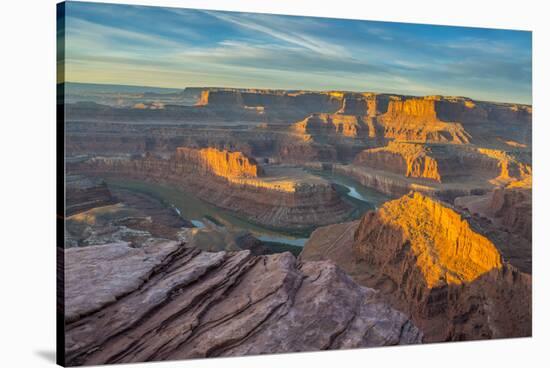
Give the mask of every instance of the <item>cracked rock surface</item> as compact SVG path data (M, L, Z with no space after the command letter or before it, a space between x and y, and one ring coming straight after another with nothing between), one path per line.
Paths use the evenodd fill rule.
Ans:
M173 242L161 242L138 249L132 248L123 243L65 250L66 356L68 365L97 364L275 353L420 343L423 335L405 315L395 310L379 298L375 290L358 285L330 261L298 261L289 253L255 256L248 251L208 253Z

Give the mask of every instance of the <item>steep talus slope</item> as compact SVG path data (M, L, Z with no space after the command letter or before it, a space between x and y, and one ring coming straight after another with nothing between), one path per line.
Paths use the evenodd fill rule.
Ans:
M504 262L496 246L486 237L473 230L469 223L451 208L428 197L414 192L401 198L384 204L379 210L367 213L359 224L337 225L316 230L312 235L300 257L305 260L331 259L348 272L357 282L380 290L395 307L409 314L425 335L425 341L439 341L524 336L531 336L531 276ZM350 231L355 233L353 239L348 235Z
M164 248L161 243L150 255L149 249L128 249L121 245L109 245L64 251L68 280L65 296L71 312L66 328L66 348L67 364L100 364L192 358L306 351L418 343L422 341L422 334L404 315L378 299L376 291L357 284L331 262L299 262L289 253L265 256L251 256L249 251L209 253L169 243ZM102 266L102 273L88 266L99 262ZM89 300L98 301L90 306Z

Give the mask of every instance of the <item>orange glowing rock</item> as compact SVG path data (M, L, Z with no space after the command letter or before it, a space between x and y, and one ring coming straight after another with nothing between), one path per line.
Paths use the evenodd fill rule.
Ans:
M460 123L444 121L439 118L437 106L442 103L433 97L403 99L395 98L389 101L388 109L386 113L380 116L379 121L384 128L384 136L387 138L392 138L403 141L428 142L439 142L459 144L466 144L470 142L471 136Z
M357 116L350 115L321 113L319 114L312 114L305 119L294 124L292 130L305 136L316 134L321 134L325 133L335 135L354 138L358 136L361 130L367 127L362 125Z
M358 154L355 160L356 163L374 167L375 168L386 169L410 177L431 179L441 183L441 177L436 159L430 156L430 148L420 144L396 142L390 142L387 146L365 150Z
M387 202L376 212L377 221L381 223L374 227L372 218L364 217L357 232L360 236L364 246L373 246L372 240L382 241L381 234L391 229L402 236L393 239L391 243L385 244L386 252L401 252L409 247L416 259L416 264L426 282L426 287L431 288L447 284L460 284L470 282L484 274L503 265L500 253L492 242L485 237L472 230L468 222L458 213L440 202L418 193L414 192L399 199ZM400 248L393 251L393 247Z
M500 171L500 175L492 180L496 184L507 184L513 187L531 187L532 178L532 171L531 166L518 160L518 159L504 151L494 149L478 148L478 152L490 158L497 160Z
M225 150L219 150L215 148L194 149L185 147L178 147L176 153L176 157L184 160L188 160L197 164L202 170L228 179L235 178L255 178L262 174L262 170L255 160L246 156L241 152L232 152Z

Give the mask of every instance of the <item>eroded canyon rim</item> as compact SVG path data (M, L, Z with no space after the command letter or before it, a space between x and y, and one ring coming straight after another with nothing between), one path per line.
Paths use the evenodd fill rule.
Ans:
M74 365L331 349L457 340L531 336L531 240L532 222L531 105L477 101L465 97L396 95L366 92L277 90L225 88L187 88L182 91L88 94L82 85L74 95L70 83L65 85L67 199L64 259L68 270L66 301L67 355Z

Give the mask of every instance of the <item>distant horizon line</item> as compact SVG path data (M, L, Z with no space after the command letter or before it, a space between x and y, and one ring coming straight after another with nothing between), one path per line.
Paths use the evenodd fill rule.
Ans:
M495 103L512 104L530 106L532 107L532 103L515 102L498 100L485 100L472 98L467 96L439 94L413 95L403 94L388 92L369 91L367 90L361 91L337 89L320 89L316 90L308 89L299 89L301 88L293 89L276 88L258 87L233 87L211 86L196 86L174 87L164 87L147 85L106 83L89 82L69 81L56 82L57 85L69 83L72 84L93 85L106 86L133 87L149 88L171 90L179 90L183 91L187 88L210 88L227 89L244 90L248 89L255 90L291 91L318 92L337 92L360 93L372 93L386 95L396 95L410 97L426 97L430 96L453 97L457 97L464 98L479 102Z

